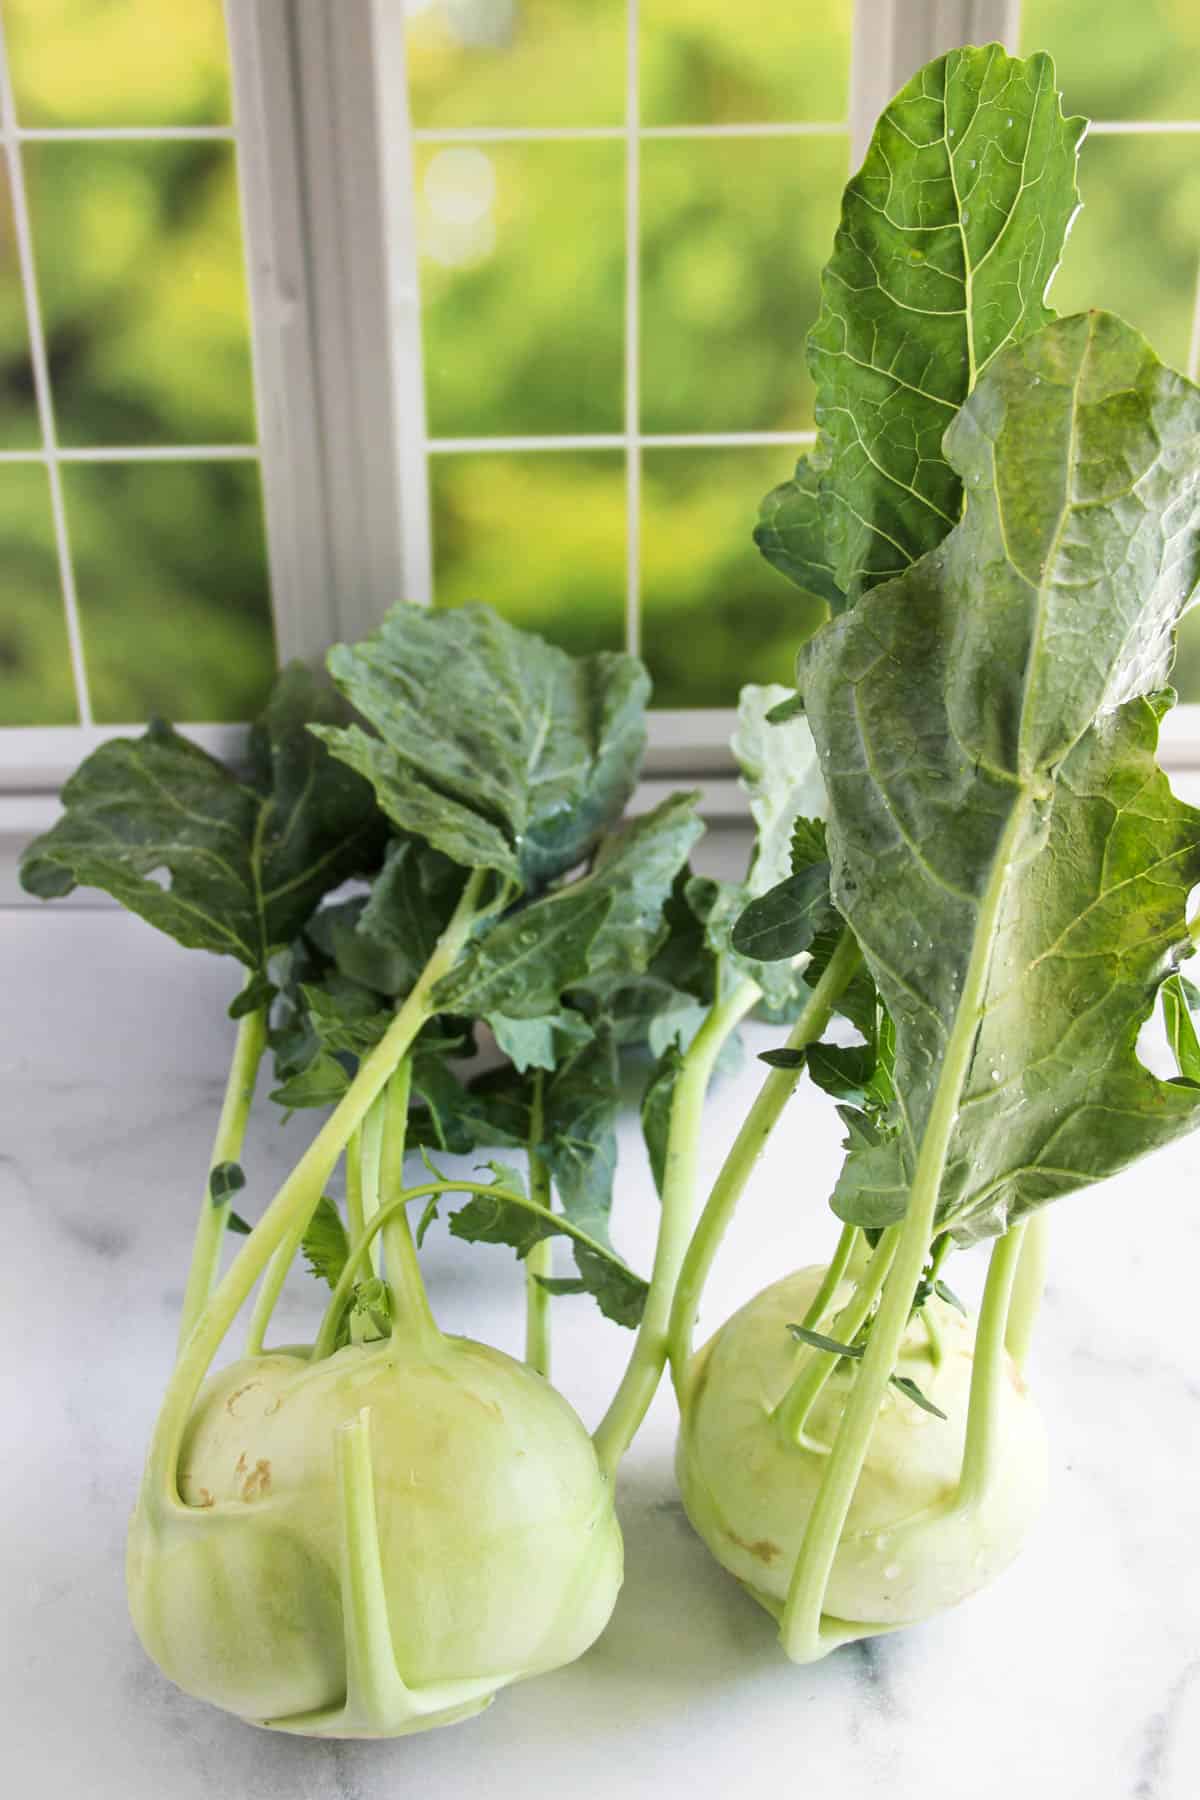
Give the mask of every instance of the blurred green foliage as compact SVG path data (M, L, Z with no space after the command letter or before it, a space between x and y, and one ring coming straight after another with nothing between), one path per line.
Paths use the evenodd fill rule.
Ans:
M1042 0L1021 0L1021 54L1044 49L1054 57L1067 111L1099 120L1180 121L1200 118L1200 6L1192 0Z
M26 127L150 127L223 124L230 119L229 74L222 0L3 0L3 17L18 120Z
M84 648L94 712L98 723L124 723L157 714L173 719L234 721L250 717L261 704L275 668L270 617L263 604L264 551L258 469L255 462L172 462L72 464L63 467L64 494L75 565Z
M247 308L233 146L226 141L27 141L21 150L57 438L72 449L252 443L255 433ZM256 710L269 683L274 660L257 467L252 463L130 463L63 465L65 509L93 712L100 723L136 722L156 710L182 720L237 720ZM24 126L103 129L220 124L229 118L228 58L219 0L2 0L18 120ZM6 583L0 642L0 725L73 722L75 709L46 473L40 466L0 465L0 546ZM0 448L41 445L8 187L0 190Z
M56 550L47 471L40 463L0 463L0 567L3 571L3 598L0 604L0 725L73 725L78 719Z
M829 124L827 135L642 141L640 160L640 428L649 434L797 430L811 423L812 394L802 354L845 175L850 0L640 0L639 119L650 128L759 121ZM22 148L58 435L74 448L252 442L254 429L234 150L227 142L29 143ZM429 431L440 438L624 432L626 144L610 141L419 146L416 173ZM273 662L257 470L252 462L64 465L64 487L87 664L98 718L126 723L156 708L183 719L244 717L259 701ZM795 592L756 556L749 535L760 494L789 472L795 452L782 448L647 448L640 481L641 640L662 706L730 704L742 680L789 679ZM435 454L431 480L438 603L481 598L580 651L624 642L626 602L626 478L622 451ZM408 0L408 56L413 120L420 128L625 127L627 42L624 0ZM222 0L1 0L19 121L26 126L114 128L220 124L231 117ZM1187 359L1200 248L1200 164L1196 137L1095 135L1083 148L1084 205L1051 298L1060 310L1107 304L1140 325L1168 360ZM1023 43L1055 53L1068 109L1107 119L1200 118L1200 0L1023 0ZM40 465L0 464L0 723L68 723L75 715L46 473ZM37 448L40 438L6 175L0 172L0 450ZM1178 676L1186 697L1200 699L1200 619L1185 631Z
M251 442L255 438L248 323L233 147L222 141L35 142L22 151L59 439L72 447Z
M817 314L819 275L832 243L848 168L848 138L839 132L829 137L648 141L642 148L642 334L641 425L648 433L672 433L804 430L812 426L813 391L804 356L805 337Z
M623 428L624 268L624 146L604 141L575 143L494 144L422 149L416 160L428 429L434 437L620 432Z

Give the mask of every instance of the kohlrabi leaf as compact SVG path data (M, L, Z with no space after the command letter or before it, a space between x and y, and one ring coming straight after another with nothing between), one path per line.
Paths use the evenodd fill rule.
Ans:
M433 998L439 1009L478 1016L499 1013L511 1018L539 1018L557 1010L562 993L589 976L625 978L646 966L662 934L662 911L676 875L703 827L695 815L695 794L676 795L607 836L592 873L531 903L492 926L469 944L456 969L437 986Z
M1164 1023L1179 1074L1186 1080L1200 1084L1200 1045L1181 977L1175 974L1162 983L1161 1000Z
M79 885L99 887L184 945L233 956L265 981L269 956L297 934L322 895L350 876L373 868L382 847L382 821L368 785L329 756L308 730L308 721L341 718L345 710L337 696L297 666L280 674L265 712L251 732L248 772L244 780L165 723L153 723L141 739L111 739L87 757L63 789L64 816L24 852L21 877L25 890L42 898L60 897Z
M580 1278L605 1315L621 1325L636 1327L644 1307L647 1285L608 1246L590 1237L587 1232L559 1213L549 1217L498 1192L494 1195L476 1195L449 1218L450 1234L470 1242L508 1245L523 1259L536 1244L548 1237L563 1235L571 1241ZM493 1164L499 1190L511 1187L511 1171L506 1179L504 1165Z
M617 1159L616 1122L622 1100L616 1046L611 1030L602 1023L597 1032L542 1082L542 1139L537 1148L549 1168L561 1210L599 1242L606 1245Z
M463 866L493 869L520 888L537 888L580 863L620 813L635 783L644 744L648 678L637 659L617 652L574 658L478 605L439 611L411 605L393 607L374 636L357 646L336 646L327 660L335 680L378 736L354 726L322 733L334 754L369 779L391 821Z
M749 903L772 890L791 875L791 836L797 818L819 816L824 811L824 788L809 725L801 714L782 724L770 724L768 716L787 695L788 689L776 685L744 687L740 695L737 727L732 741L755 827L755 842L746 882L714 884L714 897L706 912L709 945L758 982L769 1004L785 1006L796 990L799 978L783 957L791 958L795 951L776 952L771 934L767 935L766 956L752 923L753 949L744 950L739 927ZM813 932L819 928L820 917L814 917Z
M829 893L829 863L812 864L799 874L791 875L748 904L736 920L730 937L734 949L743 957L767 962L790 958L809 949L815 937L836 919Z
M1108 314L1063 319L998 355L946 437L946 449L969 494L965 518L939 548L824 628L804 650L803 687L829 793L828 836L835 903L854 931L895 1027L895 1134L849 1156L833 1202L842 1217L873 1228L901 1217L914 1190L937 1193L937 1221L961 1238L992 1234L1052 1198L1103 1177L1197 1123L1200 1095L1188 1084L1159 1081L1139 1062L1135 1042L1164 980L1191 946L1184 906L1200 875L1200 812L1177 801L1155 762L1162 685L1175 624L1200 575L1200 391L1159 364L1139 334Z
M303 1236L302 1251L311 1272L320 1279L325 1280L331 1288L335 1288L348 1260L350 1245L340 1213L335 1202L327 1196L322 1196Z
M820 315L808 337L808 361L816 387L817 447L790 482L768 494L756 538L767 559L832 610L898 573L941 541L961 515L961 473L942 449L943 435L976 382L1003 348L1037 330L1052 317L1043 299L1078 202L1074 173L1084 120L1063 118L1048 56L1014 59L996 44L952 50L920 70L881 116L861 171L847 185L833 254L822 276Z
M668 1139L676 1086L684 1065L680 1049L672 1044L662 1053L652 1073L641 1100L641 1118L642 1132L655 1184L661 1197L665 1177Z
M485 1021L492 1031L498 1047L521 1073L536 1070L551 1071L567 1054L591 1037L591 1026L581 1013L567 1008L559 1008L552 1012L532 1018L511 1018L499 1012L488 1014Z
M806 641L830 614L841 611L846 601L836 579L827 546L821 489L822 470L807 456L801 456L790 479L771 490L762 500L755 540L763 556L802 590L803 599L797 603L794 631L796 642Z

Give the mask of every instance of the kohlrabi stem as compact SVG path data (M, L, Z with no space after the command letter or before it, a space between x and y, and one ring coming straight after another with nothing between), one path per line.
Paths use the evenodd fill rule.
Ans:
M360 1125L351 1135L345 1153L346 1208L349 1238L352 1242L363 1232L365 1221L363 1186L363 1135L364 1127ZM367 1321L356 1312L350 1320L351 1341L360 1342L367 1327Z
M1002 1383L1007 1379L1005 1337L1014 1284L1021 1259L1025 1227L1019 1223L996 1241L992 1250L976 1331L963 1458L956 1505L965 1509L982 1501L994 1470Z
M381 1226L380 1234L384 1244L384 1267L393 1298L392 1342L409 1342L427 1351L442 1343L442 1335L432 1314L405 1206L395 1208ZM382 1151L380 1194L384 1205L404 1190L403 1173L412 1072L411 1057L404 1057L385 1089L385 1115Z
M196 1229L179 1330L178 1349L182 1349L215 1284L231 1200L212 1201L210 1185L212 1171L223 1163L239 1162L261 1059L266 1045L267 1013L265 1006L243 1016L238 1023L234 1049L210 1159L209 1173Z
M363 1059L354 1081L271 1202L205 1306L179 1356L165 1393L149 1452L147 1481L167 1503L179 1503L176 1474L179 1449L194 1400L216 1351L264 1269L285 1242L297 1244L350 1137L432 1013L431 992L455 964L476 919L487 871L476 870L468 877L457 906L417 982L380 1043Z
M526 1307L525 1362L548 1379L550 1373L551 1341L550 1294L538 1277L550 1277L553 1267L553 1247L550 1238L542 1238L530 1251L525 1260L525 1295ZM527 1147L530 1197L550 1212L553 1200L549 1168L538 1149L543 1133L543 1101L544 1071L538 1070L534 1074L530 1123Z
M315 1361L333 1352L339 1319L352 1294L358 1267L378 1232L393 1215L417 1201L444 1194L480 1195L498 1203L521 1207L555 1223L566 1234L604 1255L603 1247L588 1234L558 1215L551 1214L524 1195L499 1188L495 1185L456 1180L434 1179L402 1191L386 1202L366 1227L362 1235L351 1244L346 1262L328 1305L310 1355L310 1360Z
M362 1190L361 1194L363 1227L368 1223L380 1206L381 1171L387 1099L385 1094L380 1094L368 1110L360 1129ZM379 1275L381 1265L379 1237L373 1240L371 1258L373 1274Z
M1049 1211L1043 1207L1029 1216L1025 1222L1024 1235L1009 1310L1005 1334L1005 1346L1019 1372L1025 1369L1044 1290L1049 1260Z
M687 1248L676 1288L669 1322L668 1345L674 1385L682 1406L686 1395L693 1331L703 1290L712 1263L742 1193L778 1119L796 1087L803 1069L771 1069L725 1160ZM787 1041L787 1048L802 1049L820 1037L832 1014L836 1002L861 964L861 954L851 931L845 929L826 968L799 1016Z
M760 998L760 989L753 980L741 979L716 1001L684 1055L672 1098L664 1165L659 1228L654 1263L643 1315L625 1374L593 1438L601 1468L611 1479L643 1419L658 1386L667 1359L672 1302L694 1217L696 1184L702 1136L702 1116L706 1093L716 1060L729 1035Z
M944 1352L941 1334L930 1308L926 1305L922 1307L919 1315L926 1334L930 1362L933 1367L939 1367L943 1360Z
M893 1226L881 1236L856 1283L855 1289L833 1320L828 1334L841 1344L851 1345L868 1318L877 1300L895 1255L899 1231ZM782 1433L791 1441L799 1441L813 1406L837 1367L839 1359L833 1353L806 1347L801 1352L801 1366L787 1391L776 1407L773 1415Z
M855 1249L858 1233L856 1225L843 1225L834 1254L826 1269L819 1286L801 1323L805 1330L818 1330L839 1284L845 1276Z
M1005 893L1008 866L1024 832L1030 799L1019 796L995 852L992 873L978 908L978 926L963 982L962 991L922 1138L892 1268L822 1477L794 1568L780 1632L783 1649L794 1662L809 1662L822 1657L831 1645L822 1639L822 1609L829 1576L876 1422L909 1323L914 1297L933 1239L942 1180L981 1019L998 920Z

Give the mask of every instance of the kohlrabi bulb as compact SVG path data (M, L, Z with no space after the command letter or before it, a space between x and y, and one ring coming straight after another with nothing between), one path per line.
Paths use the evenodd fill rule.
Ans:
M451 1721L483 1707L500 1686L577 1659L607 1624L622 1578L622 1547L610 1491L583 1426L565 1400L540 1376L491 1347L451 1337L429 1353L390 1343L347 1347L318 1363L282 1351L238 1362L207 1381L190 1419L178 1465L179 1501L144 1487L130 1530L127 1580L134 1624L151 1658L184 1690L253 1722L322 1735L385 1736Z
M1014 1365L1006 1356L992 1473L979 1502L965 1511L954 1507L963 1453L973 1359L974 1329L956 1310L936 1299L928 1302L941 1346L941 1362L930 1361L928 1334L918 1318L908 1327L898 1366L947 1417L939 1420L890 1386L878 1416L827 1586L823 1612L841 1621L886 1625L914 1622L948 1608L984 1586L1016 1556L1043 1502L1047 1477L1047 1447L1041 1419ZM796 1272L762 1292L732 1317L695 1357L678 1447L677 1474L687 1516L716 1558L776 1615L782 1608L810 1513L854 1376L850 1364L841 1362L810 1411L799 1443L771 1416L796 1372L798 1348L786 1327L801 1321L825 1271L818 1267ZM846 1283L835 1303L849 1297Z

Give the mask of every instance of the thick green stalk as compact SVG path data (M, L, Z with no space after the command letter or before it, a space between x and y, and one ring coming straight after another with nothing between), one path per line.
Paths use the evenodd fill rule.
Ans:
M693 1331L703 1289L713 1261L738 1202L771 1133L799 1081L803 1069L771 1069L723 1164L687 1250L676 1286L669 1324L668 1345L674 1385L682 1407L685 1401ZM803 1049L819 1038L828 1023L837 1000L861 964L861 954L852 933L846 929L786 1042L789 1049Z
M469 876L458 904L417 983L379 1044L363 1060L354 1081L266 1210L204 1308L180 1354L167 1387L150 1448L146 1480L169 1503L179 1504L176 1475L179 1448L194 1400L214 1355L259 1277L285 1242L297 1244L349 1139L430 1016L432 990L456 962L476 918L486 871L476 870Z
M964 1509L981 1503L994 1471L1001 1393L1006 1376L1006 1332L1014 1286L1023 1252L1024 1225L1018 1224L996 1241L991 1254L975 1339L964 1451L956 1504Z
M384 1267L393 1297L393 1341L409 1341L429 1350L440 1344L443 1337L434 1319L421 1272L406 1207L397 1207L381 1225L380 1234L384 1244ZM404 1191L403 1172L412 1072L411 1057L404 1057L385 1089L385 1111L379 1196L382 1203L375 1208L376 1214L396 1195Z
M1044 1207L1029 1216L1025 1223L1023 1240L1006 1324L1005 1345L1018 1370L1024 1371L1045 1286L1049 1257L1049 1226L1048 1209Z
M362 1222L365 1227L379 1207L384 1134L387 1105L386 1094L381 1094L371 1106L360 1129L362 1186L361 1190ZM381 1269L380 1241L377 1237L372 1244L372 1270L376 1276Z
M820 1658L832 1646L821 1634L822 1609L829 1576L882 1401L895 1368L917 1288L931 1246L944 1171L979 1026L1008 867L1023 834L1028 800L1022 796L1016 803L996 852L992 875L980 905L977 928L958 1007L920 1147L907 1208L882 1300L818 1489L794 1569L781 1627L782 1646L793 1661L808 1662Z
M266 1044L267 1010L264 1006L240 1018L231 1063L209 1163L209 1172L196 1229L179 1330L178 1349L184 1345L215 1284L231 1200L215 1204L210 1196L211 1171L223 1163L239 1161L254 1093L258 1070Z
M843 1226L834 1254L825 1271L820 1284L801 1323L805 1330L818 1330L840 1283L845 1276L853 1255L858 1235L858 1228L848 1224Z
M310 1360L317 1361L333 1352L339 1319L352 1294L358 1267L377 1234L395 1213L419 1200L428 1200L431 1196L448 1194L485 1196L490 1200L528 1210L600 1255L605 1255L604 1247L587 1233L560 1214L551 1213L525 1195L488 1184L460 1180L432 1179L396 1194L385 1203L366 1227L361 1237L351 1244L347 1260L329 1303L310 1354Z
M894 1226L884 1233L876 1245L850 1297L836 1316L828 1334L844 1345L852 1344L874 1307L893 1260L899 1234ZM812 1408L840 1360L831 1353L809 1348L802 1353L801 1367L773 1413L782 1433L793 1442L799 1441Z
M365 1223L363 1187L363 1137L364 1127L360 1126L352 1134L345 1153L346 1210L349 1237L352 1242L362 1233ZM352 1342L360 1342L366 1327L366 1321L356 1312L350 1323Z
M744 978L715 1003L683 1057L672 1101L664 1167L660 1219L654 1264L643 1316L622 1381L593 1438L600 1466L611 1477L632 1441L653 1398L667 1360L672 1301L693 1220L704 1101L715 1063L728 1037L761 996L757 984Z
M538 1277L550 1277L553 1270L553 1245L548 1237L534 1245L525 1260L525 1297L526 1307L525 1362L548 1379L550 1373L551 1343L550 1294ZM540 1069L534 1076L530 1126L527 1148L530 1196L538 1204L551 1212L553 1200L549 1168L538 1150L543 1135L543 1097L544 1073Z

